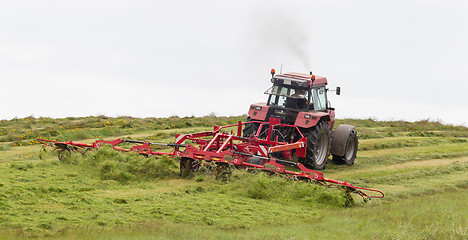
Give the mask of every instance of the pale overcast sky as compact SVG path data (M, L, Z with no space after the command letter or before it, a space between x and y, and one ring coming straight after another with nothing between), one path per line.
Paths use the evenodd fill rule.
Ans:
M341 85L342 95L329 97L339 118L375 118L379 120L405 120L412 121L424 119L440 120L446 123L468 125L468 1L397 0L391 1L242 1L173 0L169 1L0 1L0 119L29 116L62 117L100 115L117 116L128 115L138 117L201 116L213 113L220 115L239 115L247 113L250 104L267 100L263 93L270 85L270 69L283 67L283 72L310 72L328 78L330 89Z

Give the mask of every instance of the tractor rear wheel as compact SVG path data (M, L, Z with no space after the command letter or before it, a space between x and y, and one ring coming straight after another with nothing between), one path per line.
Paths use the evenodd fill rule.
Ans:
M354 161L356 157L358 148L358 137L356 132L352 131L346 143L345 153L344 156L341 156L333 155L333 162L337 164L345 164L349 166L354 164Z
M309 132L306 132L305 137L307 138L306 155L305 159L303 159L303 164L311 168L318 170L324 169L330 154L331 138L331 131L327 123L320 120L315 127L311 128Z

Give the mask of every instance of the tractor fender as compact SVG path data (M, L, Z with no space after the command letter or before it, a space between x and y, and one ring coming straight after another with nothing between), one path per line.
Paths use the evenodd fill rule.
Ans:
M352 132L355 128L355 126L347 125L339 125L335 130L332 135L331 148L330 150L331 154L339 156L344 156L347 142Z
M319 121L322 121L329 122L330 118L331 117L327 114L329 113L321 112L299 112L295 121L294 125L300 127L304 128L308 128L316 126Z

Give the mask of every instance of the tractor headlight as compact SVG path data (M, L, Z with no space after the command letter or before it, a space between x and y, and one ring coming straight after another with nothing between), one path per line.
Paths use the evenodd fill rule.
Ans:
M255 106L254 109L258 111L259 111L263 108L259 106Z

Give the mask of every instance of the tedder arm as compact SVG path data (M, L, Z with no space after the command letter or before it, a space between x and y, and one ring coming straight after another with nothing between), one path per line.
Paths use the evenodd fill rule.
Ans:
M298 128L296 126L274 123L261 123L260 130L263 124L269 125L266 139L255 135L248 137L242 137L241 132L243 123L236 124L220 127L215 126L213 131L181 135L177 134L174 143L153 143L146 141L129 140L120 138L112 141L98 140L89 144L69 141L65 142L61 142L39 138L38 141L44 145L51 147L58 152L59 159L61 159L61 154L65 152L75 152L84 153L89 150L97 149L103 145L110 145L114 150L124 152L135 152L147 156L160 156L164 155L181 157L181 170L187 171L185 165L190 167L191 170L196 170L191 166L199 166L204 163L208 163L213 162L220 167L229 165L244 168L249 168L258 169L269 172L283 174L295 180L304 180L328 186L341 186L349 193L354 193L359 195L366 200L373 198L384 198L384 193L378 190L353 186L351 183L325 178L322 173L308 168L301 163L279 159L269 156L273 153L282 152L291 152L292 149L297 152L305 152L306 144L306 139L303 135L300 140L291 143L278 141L278 139L270 139L271 133L275 126ZM172 152L160 152L151 150L153 145L157 145L173 147ZM237 127L237 134L221 131L230 127ZM123 143L134 144L129 148L118 147L118 145ZM285 165L297 167L300 171L292 171L287 169ZM196 162L200 164L187 164L187 162ZM185 141L191 141L193 144L186 144Z

